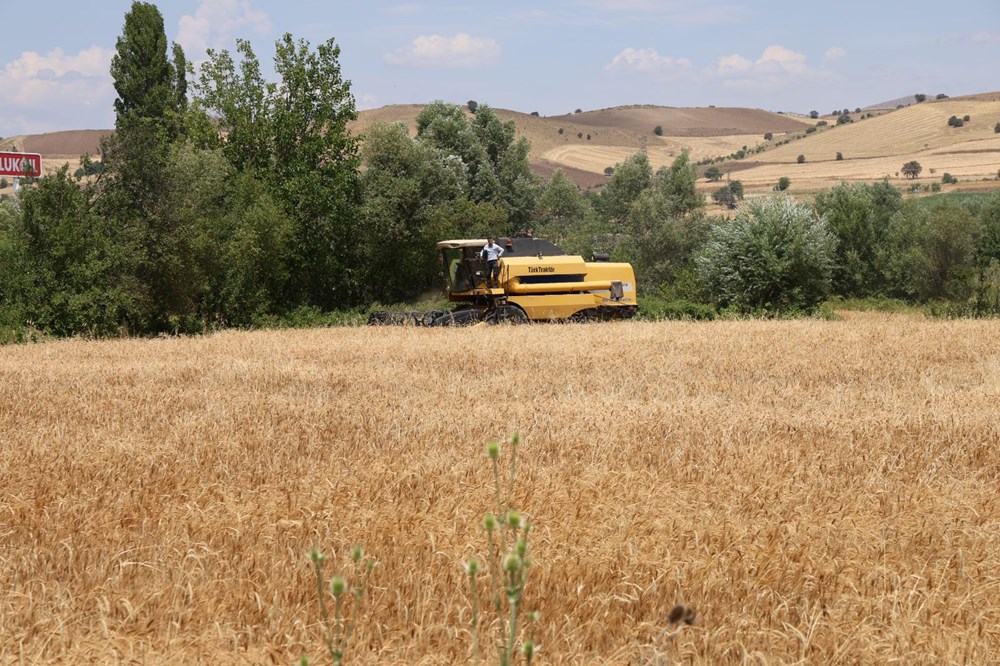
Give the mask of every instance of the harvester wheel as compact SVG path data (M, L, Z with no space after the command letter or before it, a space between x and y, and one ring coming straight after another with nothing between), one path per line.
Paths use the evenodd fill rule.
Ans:
M524 311L517 306L509 305L501 305L486 313L485 321L490 324L506 323L513 324L523 324L528 322L528 318Z

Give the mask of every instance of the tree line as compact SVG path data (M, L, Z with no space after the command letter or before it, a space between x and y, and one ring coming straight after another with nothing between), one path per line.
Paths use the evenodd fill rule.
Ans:
M117 94L115 133L104 143L99 168L87 157L73 175L68 167L40 179L0 206L0 327L29 327L59 335L110 335L200 331L212 327L261 325L311 312L328 312L410 300L440 285L435 243L444 238L535 233L585 257L598 250L634 264L641 290L664 301L692 302L708 309L765 312L809 311L830 295L895 297L923 301L944 300L971 314L1000 313L1000 194L973 207L945 201L930 208L908 201L889 183L839 185L808 206L779 195L741 204L733 221L710 216L696 187L697 167L685 154L655 172L642 152L619 163L600 193L582 192L561 170L545 181L529 169L529 143L485 103L470 109L435 101L420 112L412 134L400 124L373 126L360 141L347 127L357 116L353 95L340 67L340 50L333 39L315 46L286 34L275 44L274 67L278 81L267 81L250 42L238 40L234 52L210 50L196 77L179 44L168 45L160 11L151 3L132 3L110 68Z

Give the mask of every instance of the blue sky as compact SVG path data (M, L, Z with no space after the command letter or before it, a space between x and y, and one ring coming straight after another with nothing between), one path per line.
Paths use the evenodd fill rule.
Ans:
M181 44L192 62L204 58L205 48L233 49L237 36L249 39L262 63L271 63L274 41L286 32L315 44L333 36L342 49L341 66L361 109L397 103L420 103L438 99L460 104L472 99L496 107L552 115L629 104L677 106L735 106L799 112L859 107L915 93L957 95L1000 90L1000 0L927 1L837 0L828 3L748 0L559 0L545 2L393 1L371 0L172 0L159 2L168 38ZM53 1L0 0L0 136L74 129L113 127L114 88L107 70L131 0Z

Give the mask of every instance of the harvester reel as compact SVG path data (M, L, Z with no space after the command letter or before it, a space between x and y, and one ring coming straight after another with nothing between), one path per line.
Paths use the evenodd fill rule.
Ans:
M513 305L501 305L487 312L485 316L485 321L489 324L507 323L512 324L521 324L528 323L528 318L524 311L518 307Z

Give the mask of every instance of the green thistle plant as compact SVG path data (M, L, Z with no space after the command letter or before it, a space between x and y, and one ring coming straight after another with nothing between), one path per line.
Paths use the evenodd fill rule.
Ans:
M510 503L516 483L516 461L519 436L515 434L511 439L509 467L505 478L501 478L501 446L495 441L488 444L485 450L493 470L496 510L485 515L482 524L487 536L487 554L485 558L493 608L502 631L496 642L499 664L509 666L517 657L519 650L529 665L540 648L534 641L534 625L538 613L529 613L530 630L518 649L518 629L530 561L527 536L532 528L520 512L511 508ZM474 663L480 663L479 637L480 617L478 575L480 571L479 559L474 558L463 566L469 579L472 609L471 627Z
M361 546L355 546L349 555L353 563L353 573L350 580L339 574L333 576L329 583L328 593L323 571L326 555L314 548L310 553L310 557L316 577L316 581L324 639L331 661L338 666L343 663L349 641L358 620L364 609L364 598L368 588L369 578L377 563L365 554ZM353 610L349 619L345 618L345 600L349 596L354 598ZM331 621L327 599L328 594L334 598L334 613ZM308 659L303 657L300 664L308 664Z

